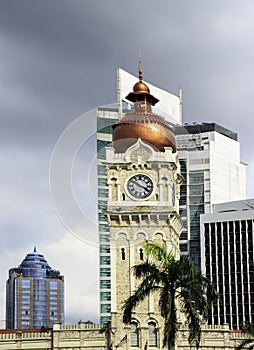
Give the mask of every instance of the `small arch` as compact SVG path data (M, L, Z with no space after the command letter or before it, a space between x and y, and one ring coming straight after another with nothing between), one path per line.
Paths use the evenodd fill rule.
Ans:
M164 233L160 231L156 231L156 233L155 231L152 237L152 240L155 241L161 241L165 242L166 240L166 238L165 233Z
M137 231L134 236L134 240L137 241L147 241L148 239L148 234L146 232L142 231Z
M128 232L127 232L123 230L119 230L115 235L115 240L119 242L120 240L121 242L121 240L125 242L129 240L129 236Z
M125 193L122 193L122 200L125 201Z
M121 248L121 260L124 261L125 261L126 257L125 248Z
M144 259L144 253L142 248L140 248L139 251L139 255L140 261L143 261Z
M156 196L156 201L160 200L159 199L159 196L157 192L155 196Z

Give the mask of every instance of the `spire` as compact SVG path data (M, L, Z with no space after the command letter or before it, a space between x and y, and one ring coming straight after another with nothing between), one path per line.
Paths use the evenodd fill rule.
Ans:
M33 252L36 253L37 253L37 249L35 245L34 248Z
M141 83L143 79L142 68L142 63L140 59L139 62L139 80Z
M139 69L139 80L133 87L133 92L130 92L126 97L129 101L134 102L138 102L147 101L145 102L151 105L155 105L159 100L152 95L150 94L150 90L148 86L143 82L143 78L142 63L140 58L138 67Z

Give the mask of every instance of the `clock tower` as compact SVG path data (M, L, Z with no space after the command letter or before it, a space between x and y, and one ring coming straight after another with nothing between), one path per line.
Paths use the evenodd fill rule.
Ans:
M105 213L110 230L111 270L111 324L113 336L112 340L114 346L127 334L127 348L144 348L147 340L149 347L162 348L162 338L163 324L158 308L158 299L156 294L151 295L145 301L138 305L133 313L133 320L130 325L124 325L122 321L123 311L123 303L134 291L140 282L135 279L131 270L132 266L143 262L147 258L144 249L145 242L153 241L166 245L167 249L173 253L175 257L179 258L179 239L182 227L179 212L179 203L180 185L182 181L173 128L161 117L153 113L152 108L158 101L155 97L151 95L148 87L142 80L142 69L140 64L139 71L139 81L134 85L133 90L127 97L134 104L134 108L113 125L113 146L106 149L107 180L109 192L107 209Z

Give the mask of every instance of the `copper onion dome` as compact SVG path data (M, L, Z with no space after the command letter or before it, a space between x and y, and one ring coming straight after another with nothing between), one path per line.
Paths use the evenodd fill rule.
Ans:
M140 138L144 142L150 145L157 151L164 152L164 147L171 147L175 153L176 151L175 135L171 126L162 118L152 112L152 105L155 105L159 100L150 94L150 91L148 87L143 81L141 63L139 63L139 82L136 83L133 88L133 92L129 93L127 97L126 97L129 101L134 102L134 110L126 114L118 121L113 126L113 145L117 153L123 153Z

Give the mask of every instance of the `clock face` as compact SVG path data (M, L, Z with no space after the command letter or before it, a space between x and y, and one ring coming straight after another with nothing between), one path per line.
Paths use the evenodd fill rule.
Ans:
M153 189L153 183L152 179L148 176L144 174L137 174L133 176L127 181L126 188L131 197L133 197L136 199L145 199L149 197L152 193Z

